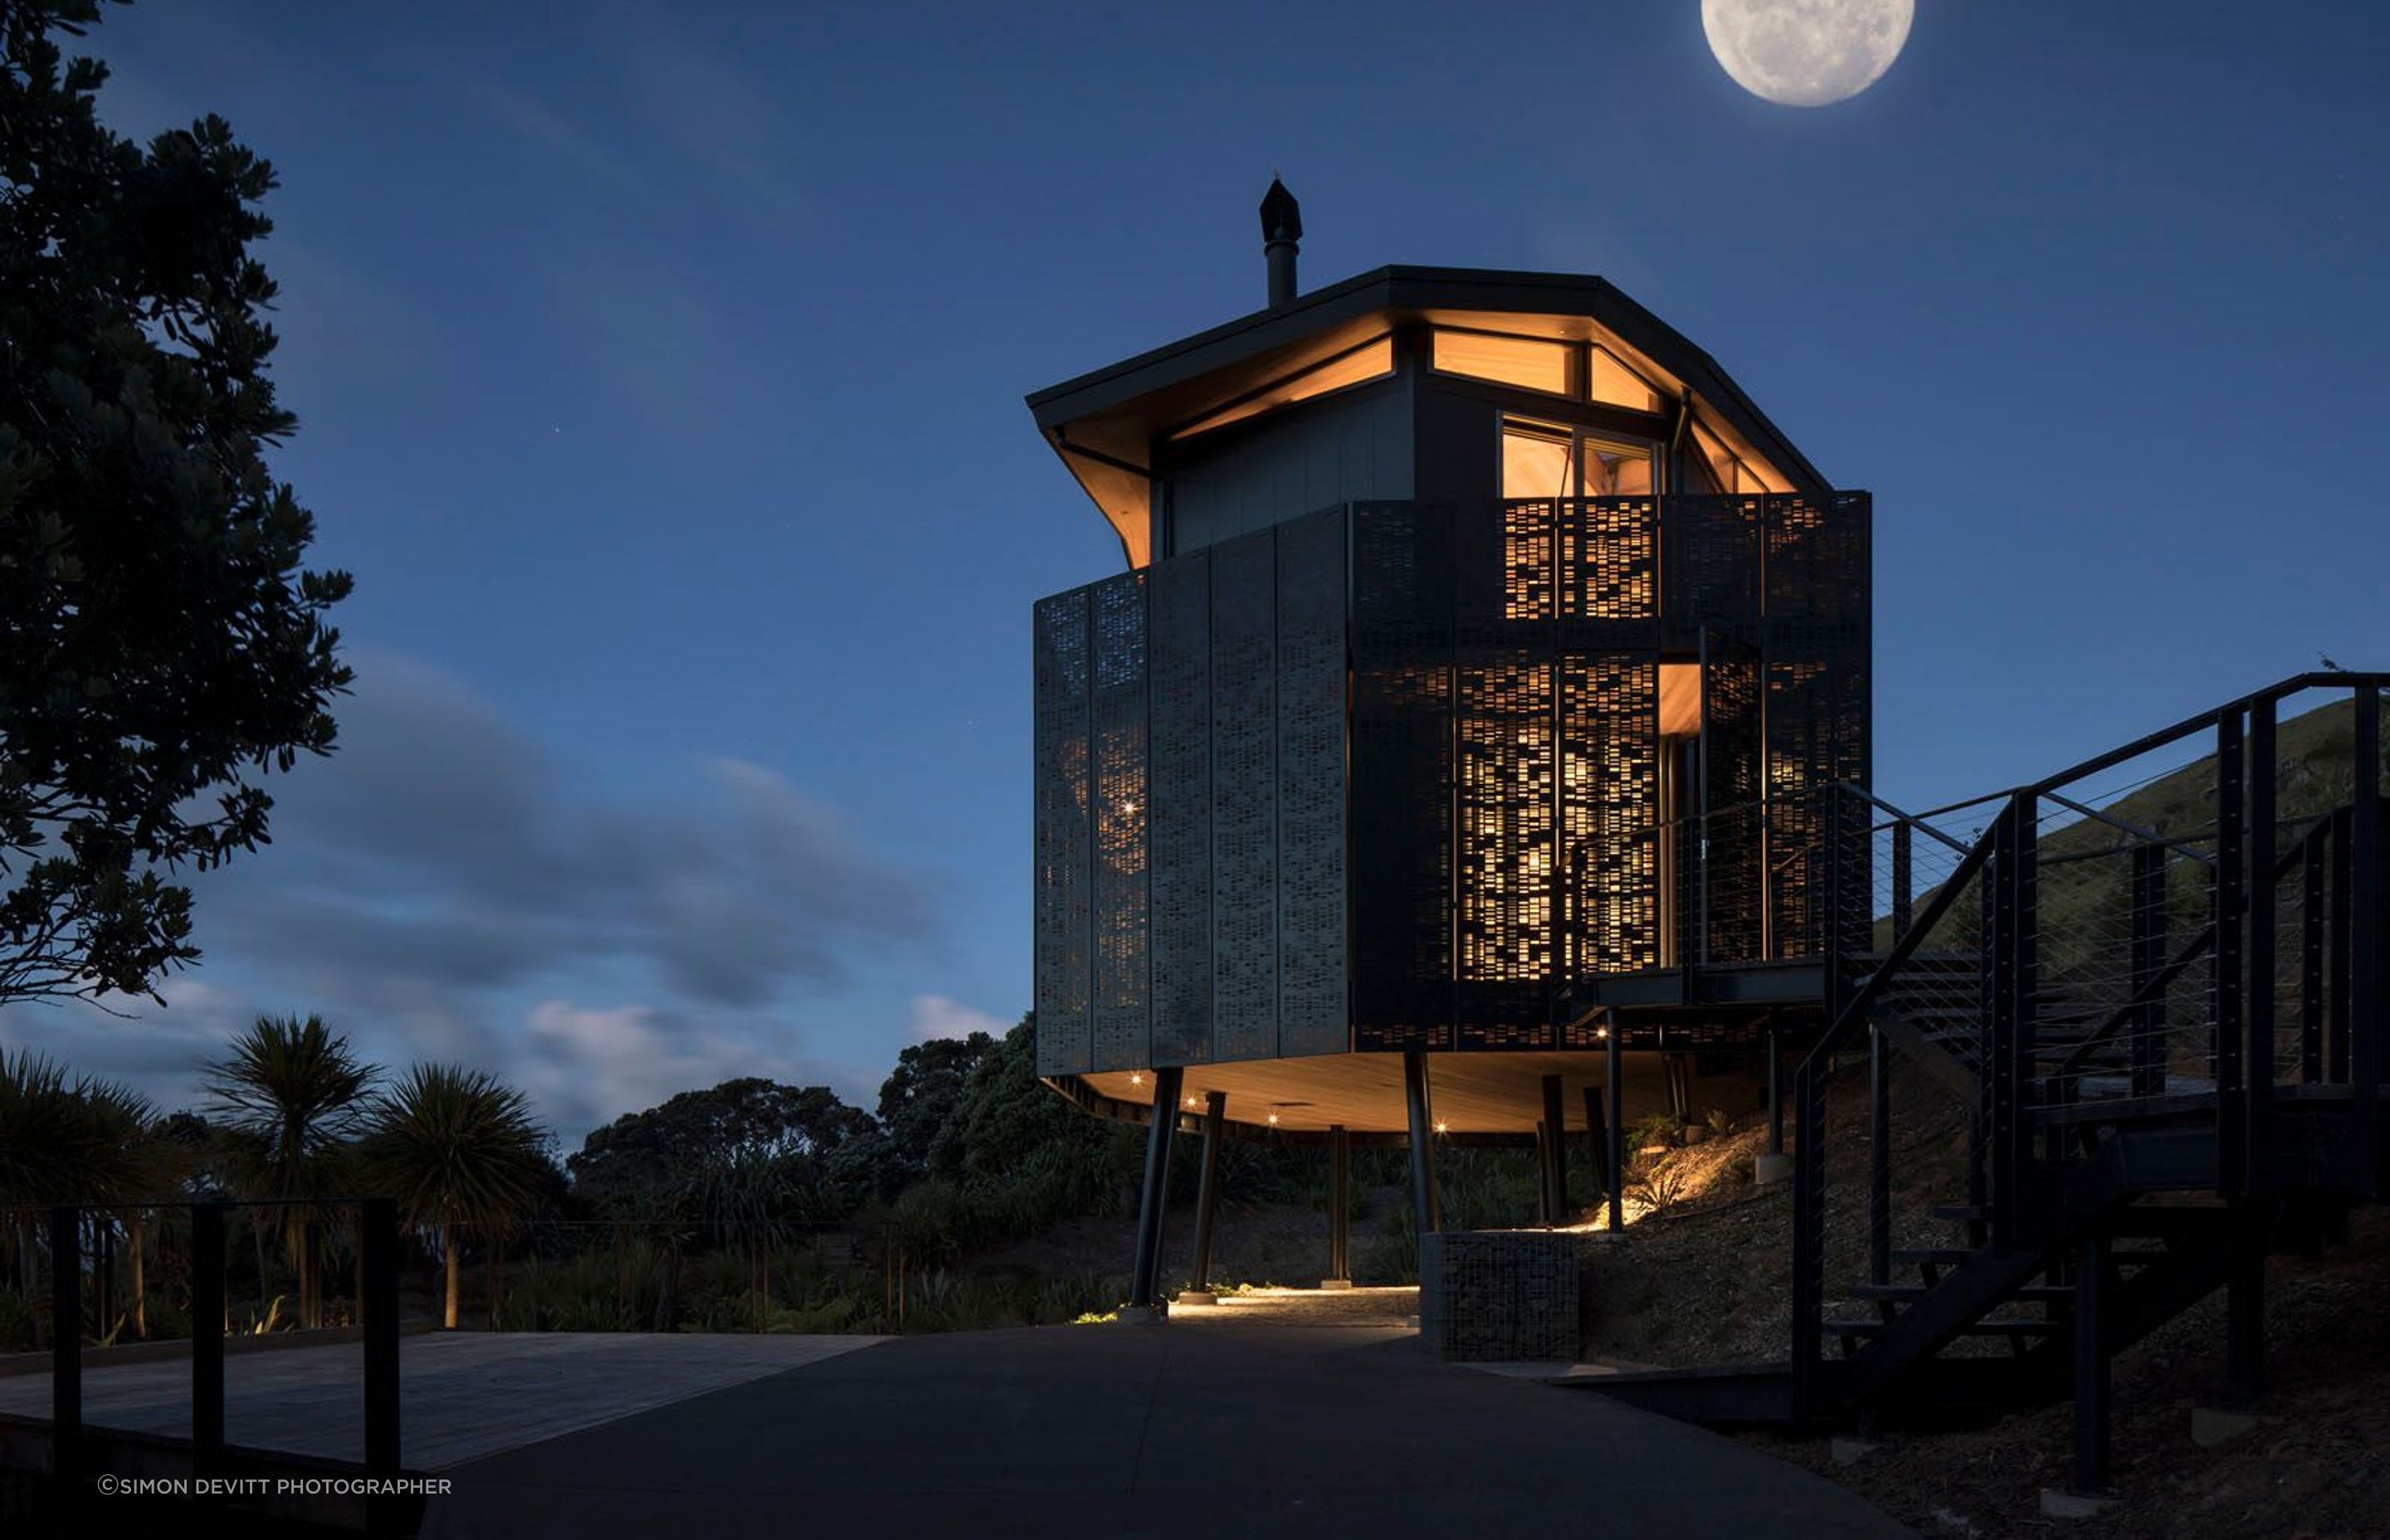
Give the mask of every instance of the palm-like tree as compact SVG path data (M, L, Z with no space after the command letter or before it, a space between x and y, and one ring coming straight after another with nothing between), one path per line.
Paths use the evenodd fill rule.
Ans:
M72 1081L52 1061L32 1050L0 1051L0 1203L11 1211L5 1236L20 1290L34 1291L36 1209L52 1203L109 1204L146 1196L152 1173L144 1152L154 1112L148 1100L112 1083L85 1077Z
M236 1182L251 1197L280 1202L281 1228L298 1277L301 1323L312 1327L321 1323L317 1200L333 1195L349 1141L361 1126L379 1068L358 1057L317 1015L302 1020L261 1017L231 1045L229 1058L205 1067L203 1082L228 1136L228 1151Z
M468 1230L490 1244L507 1234L535 1204L546 1168L546 1132L535 1122L524 1095L482 1072L448 1065L418 1065L376 1100L362 1150L366 1172L375 1189L393 1197L411 1226L439 1231L444 1266L444 1326L453 1329L459 1325L459 1238Z

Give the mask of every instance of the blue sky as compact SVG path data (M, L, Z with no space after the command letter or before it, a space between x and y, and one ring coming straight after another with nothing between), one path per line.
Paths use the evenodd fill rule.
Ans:
M1028 604L1116 567L1118 546L1032 430L1022 393L1256 307L1264 286L1253 207L1275 169L1304 200L1307 284L1398 261L1602 273L1713 352L1831 479L1876 493L1879 787L1896 802L1941 801L2026 776L2331 654L2352 667L2390 665L2382 603L2385 203L2390 12L2327 0L2267 9L2194 0L1922 0L1906 54L1870 92L1831 109L1781 109L1743 94L1709 57L1693 0L1287 6L308 6L225 1L114 9L89 45L115 68L103 115L142 135L215 109L281 172L264 258L284 287L277 379L303 428L276 462L320 519L320 558L358 575L341 619L360 674L340 757L290 777L273 849L200 886L202 965L135 1019L13 1008L0 1033L181 1100L191 1063L257 1010L322 1010L381 1059L462 1058L528 1084L570 1149L594 1121L737 1072L826 1081L867 1101L899 1047L924 1033L1014 1019L1029 1000Z

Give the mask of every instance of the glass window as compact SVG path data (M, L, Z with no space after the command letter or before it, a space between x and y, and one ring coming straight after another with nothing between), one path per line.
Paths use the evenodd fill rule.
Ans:
M1505 417L1502 428L1501 496L1506 499L1648 495L1654 490L1653 454L1651 446L1613 443L1587 436L1568 426Z
M1584 494L1589 496L1649 495L1653 490L1652 454L1648 447L1619 445L1588 439L1583 442Z
M1173 439L1185 439L1283 406L1385 377L1394 371L1392 338L1383 336L1335 360L1285 379L1244 399L1200 419L1170 434Z
M1642 412L1658 413L1661 409L1660 396L1637 372L1598 344L1590 349L1589 394L1593 401Z
M1575 495L1574 435L1565 427L1505 418L1502 438L1501 496L1506 499L1557 498Z
M1486 334L1437 330L1433 335L1433 367L1439 371L1482 379L1554 394L1569 394L1569 349L1567 344Z

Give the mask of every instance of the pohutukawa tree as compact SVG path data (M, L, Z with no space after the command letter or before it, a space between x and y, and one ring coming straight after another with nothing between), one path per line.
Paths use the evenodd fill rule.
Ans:
M276 288L250 250L271 227L258 208L275 173L212 115L140 146L103 126L94 108L106 69L58 46L98 17L97 0L14 0L0 10L0 1000L150 994L163 973L198 956L182 868L206 869L265 841L272 802L260 780L334 743L330 700L351 682L325 615L352 587L346 573L302 569L314 520L264 458L296 427L265 372L276 338L263 317Z

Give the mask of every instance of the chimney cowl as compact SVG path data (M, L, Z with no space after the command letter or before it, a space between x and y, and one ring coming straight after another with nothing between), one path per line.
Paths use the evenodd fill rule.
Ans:
M1297 296L1296 264L1299 240L1303 233L1299 204L1281 180L1274 176L1259 210L1265 242L1268 303L1272 308L1288 302Z

